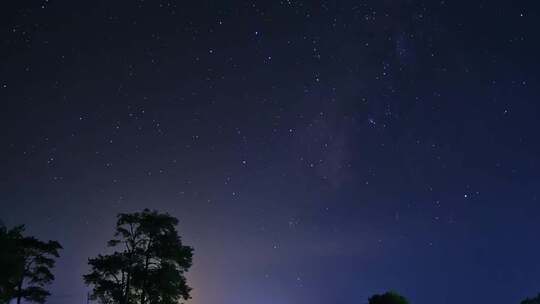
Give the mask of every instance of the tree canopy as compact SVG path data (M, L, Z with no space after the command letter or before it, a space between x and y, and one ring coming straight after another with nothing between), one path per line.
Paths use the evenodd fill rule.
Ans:
M23 299L29 302L44 303L50 294L44 287L54 280L54 276L51 271L55 264L55 259L59 257L59 251L62 247L58 242L54 241L43 242L34 237L23 236L24 226L19 226L9 229L1 224L0 229L0 265L0 302L7 303L13 299L20 303Z
M178 220L166 213L161 213L145 209L141 212L118 215L114 238L108 242L108 246L115 249L114 253L102 255L89 259L91 271L83 277L87 285L93 285L92 298L104 304L173 304L190 298L189 294L191 289L187 284L184 274L190 267L192 263L192 247L184 246L176 229Z
M20 277L20 269L19 265L21 260L18 254L17 243L18 239L22 238L21 232L22 230L22 226L10 229L0 224L0 248L3 250L0 250L0 274L0 303L8 303L14 296L18 278Z
M408 300L404 297L394 292L386 292L386 293L379 295L380 294L373 295L373 296L369 298L369 304L409 304Z

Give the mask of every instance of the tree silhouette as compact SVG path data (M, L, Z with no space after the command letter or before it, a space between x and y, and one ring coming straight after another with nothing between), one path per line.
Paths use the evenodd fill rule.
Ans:
M21 262L17 247L17 240L22 238L21 232L24 229L20 226L10 229L8 229L4 226L0 224L0 270L0 303L7 303L14 297L18 279L20 275L18 266Z
M88 260L92 270L84 276L85 283L93 286L92 298L104 304L166 304L179 303L190 298L189 293L191 289L187 284L184 274L192 264L192 248L183 245L176 229L178 220L166 213L161 213L144 209L141 213L119 214L116 226L115 238L108 242L109 247L122 249L111 254L98 256Z
M521 300L521 304L540 304L540 295L539 293L536 297L532 298L528 298L522 301Z
M0 277L0 300L8 302L14 298L20 304L22 299L31 302L44 303L46 299L50 294L44 287L55 279L51 271L55 264L55 258L60 257L58 252L62 247L58 242L54 241L43 242L34 237L26 237L21 234L24 232L24 226L18 226L12 229L8 229L2 226L0 229L0 246L2 249L0 256L0 269L2 269Z
M369 304L407 304L409 303L406 298L394 292L387 292L381 295L376 294L369 298Z

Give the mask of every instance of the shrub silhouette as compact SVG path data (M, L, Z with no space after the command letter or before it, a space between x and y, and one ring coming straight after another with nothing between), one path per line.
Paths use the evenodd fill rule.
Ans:
M394 292L387 292L385 293L380 295L376 294L369 298L369 304L409 304L409 303L406 298Z

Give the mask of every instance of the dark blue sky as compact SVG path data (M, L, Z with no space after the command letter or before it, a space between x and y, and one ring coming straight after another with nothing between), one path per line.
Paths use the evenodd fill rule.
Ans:
M540 107L539 100L540 8L534 1L182 1L49 1L5 1L0 4L0 92L3 166L0 182L0 217L7 225L26 224L28 233L62 242L64 249L57 265L50 304L85 303L87 289L80 278L87 270L87 258L104 251L118 213L138 211L145 207L166 211L179 218L183 241L195 248L194 265L189 274L194 304L271 304L366 303L368 295L392 289L404 294L415 304L515 303L540 291L540 207L539 203L540 175Z

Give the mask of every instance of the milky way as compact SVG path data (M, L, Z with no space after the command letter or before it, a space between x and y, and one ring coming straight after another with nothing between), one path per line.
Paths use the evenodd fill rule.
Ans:
M540 229L539 181L540 129L538 94L539 6L531 1L90 1L44 1L12 1L0 4L0 89L2 136L2 166L0 219L8 225L26 224L28 232L41 238L58 240L64 248L57 265L50 304L85 303L88 289L80 278L87 270L87 258L105 251L117 213L138 211L146 207L170 213L180 219L179 230L186 244L195 247L194 264L187 279L194 288L192 303L365 303L368 295L393 289L408 297L412 303L515 303L540 291L538 284L540 247L535 231Z

